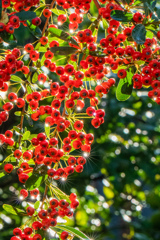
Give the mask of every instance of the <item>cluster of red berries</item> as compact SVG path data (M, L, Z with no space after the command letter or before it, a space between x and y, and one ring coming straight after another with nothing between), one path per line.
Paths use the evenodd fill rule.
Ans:
M58 0L56 1L59 6L63 7L63 9L66 9L74 7L77 11L77 14L79 9L82 13L85 12L85 13L89 11L90 7L91 0L83 0L85 1L77 0Z
M7 52L7 53L4 60L0 61L0 91L5 92L7 92L8 88L8 84L10 80L12 74L14 74L19 71L23 71L22 70L24 64L23 61L17 59L20 57L21 53L19 49L16 48L11 51ZM9 102L6 102L3 106L3 111L0 112L0 125L4 122L8 120L9 114L8 112L14 107L14 103L16 104L18 108L22 108L25 103L24 99L22 98L18 98L16 94L14 93L10 93L12 94L8 94L8 98Z
M16 0L2 0L2 8L7 8L12 7L14 10L19 12L19 11L23 10L27 11L33 6L35 6L39 4L40 0L20 0L22 1Z
M20 23L23 23L25 27L26 25L25 21L21 21L18 16L15 15L16 12L19 12L23 10L28 11L32 6L36 6L38 5L40 1L38 0L28 0L20 1L16 0L12 1L8 0L2 0L2 7L3 9L1 18L0 23L0 33L5 32L10 33L8 34L13 34L15 29L19 28L20 27ZM32 19L32 24L38 26L41 22L40 18L36 17L38 18ZM9 8L10 7L11 7L13 12L9 13L6 13L5 9ZM3 37L2 35L2 39L3 41Z
M58 200L55 198L50 199L48 206L44 210L43 205L38 209L33 208L35 207L29 206L27 207L26 212L29 217L36 215L36 221L32 221L32 226L30 227L25 227L23 231L19 228L15 228L13 231L13 235L15 235L10 239L13 240L40 240L42 239L41 235L37 233L35 235L35 231L41 229L45 231L49 228L57 225L57 218L60 217L62 218L66 216L70 218L73 216L73 210L77 208L79 205L76 194L75 193L71 193L68 201L64 199ZM69 235L67 232L63 231L60 236L62 240L63 240L67 239ZM30 192L35 199L38 196L39 192L36 188ZM23 189L23 193L21 189L21 194L26 197L25 189Z
M29 138L30 146L26 149L21 140L22 134L20 136L18 145L14 140L13 131L7 130L4 134L0 134L0 144L15 146L11 154L16 160L14 164L7 162L4 167L5 173L11 173L14 168L17 168L18 179L24 185L33 171L33 165L43 167L43 173L51 180L66 180L68 176L75 172L79 173L83 171L83 167L91 150L91 145L94 140L93 134L85 132L84 119L89 117L93 126L97 129L104 121L105 111L102 109L98 109L99 99L109 92L110 88L115 84L115 79L106 76L111 70L116 73L121 80L127 78L128 71L136 66L137 70L133 75L132 79L134 88L139 89L143 86L153 88L148 95L160 105L160 83L159 79L160 75L160 64L157 51L159 50L156 38L146 38L145 44L138 47L132 36L132 32L137 25L143 23L145 15L138 12L134 13L131 22L126 26L120 27L120 22L112 19L112 11L115 10L125 11L122 7L113 0L100 0L100 3L105 4L101 8L97 0L94 1L98 9L98 17L91 27L74 32L82 22L85 15L90 9L91 0L57 0L56 3L61 8L66 9L66 15L62 14L57 17L58 25L66 22L69 18L69 30L74 35L71 42L69 40L71 36L60 32L60 38L67 41L74 53L67 57L67 63L64 65L59 64L54 55L52 48L57 48L62 46L51 34L56 31L57 26L50 22L54 0L51 4L51 7L45 6L42 11L48 25L46 33L34 43L25 44L23 52L16 48L5 52L5 57L2 57L0 63L0 91L8 93L8 99L3 105L0 114L0 125L9 119L9 111L13 109L15 105L22 110L20 132L23 132L23 117L30 117L34 122L45 118L45 132L40 132L35 136ZM57 224L57 217L73 217L73 211L79 204L75 194L70 194L70 202L63 199L51 199L47 207L42 199L40 210L30 206L26 208L27 216L33 216L32 226L29 226L22 230L16 227L13 232L14 236L10 240L41 240L42 236L34 231L40 229L45 230ZM12 1L8 0L3 0L2 3L3 10L9 7L15 11L9 14L2 10L2 18L5 13L8 19L5 23L0 21L0 32L7 32L13 35L14 29L19 27L22 22L24 26L28 23L20 20L16 13L22 10L28 11L31 7L39 4L40 0L26 0L22 1L16 0ZM97 38L93 31L93 26L100 23L101 20L107 21L108 26L105 37L97 44ZM13 92L10 88L10 80L14 74L22 77L20 82L23 87L24 93L23 97L18 97L18 93ZM39 189L30 190L30 196L36 200L39 195ZM28 197L29 192L25 189L20 189L20 195L23 199ZM41 19L37 17L32 19L31 23L38 27L41 23ZM68 232L62 232L60 236L62 240L69 237ZM57 77L59 81L50 79L50 72ZM33 85L33 76L38 76L34 81L36 85L36 91ZM76 155L77 150L81 150L83 156ZM43 103L46 98L52 99L46 104ZM160 30L157 34L157 39L160 39ZM72 8L71 14L67 9ZM30 71L31 67L36 74ZM76 45L71 43L77 41ZM130 5L134 2L130 0ZM41 169L38 174L42 174ZM72 155L73 150L76 154ZM130 42L129 46L125 45ZM42 49L47 51L41 52ZM93 89L92 82L95 87Z

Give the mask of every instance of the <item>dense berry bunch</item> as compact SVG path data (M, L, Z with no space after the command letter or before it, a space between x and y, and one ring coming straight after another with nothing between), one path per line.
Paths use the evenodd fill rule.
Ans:
M70 218L73 216L73 210L77 208L79 204L76 194L72 193L68 199L69 200L62 199L58 201L56 198L53 198L49 199L48 204L44 205L44 201L36 210L34 206L28 206L26 209L26 213L30 218L35 219L36 219L36 221L32 220L31 225L30 227L25 227L22 232L21 228L16 228L12 231L14 236L10 239L12 240L16 240L20 239L25 240L23 239L36 240L42 240L42 235L38 234L38 230L42 230L47 231L48 228L56 226L58 221L58 216L59 218L63 218L66 216ZM36 188L35 190L30 191L31 197L32 195L35 200L38 198L39 192ZM61 239L67 239L69 235L67 232L63 231L61 234ZM24 193L21 194L24 195Z
M93 127L97 128L104 123L105 111L99 107L102 97L106 97L109 91L116 83L116 79L120 78L116 93L117 99L123 101L129 98L133 89L149 88L147 95L160 105L160 72L159 49L160 32L157 26L157 15L150 12L150 8L146 11L137 11L137 5L141 8L136 1L126 1L122 4L117 0L86 1L74 0L63 0L51 1L50 5L38 0L10 1L3 0L0 23L0 34L2 47L0 61L0 92L4 97L0 114L0 125L4 125L10 115L10 111L20 118L18 125L0 134L0 145L7 147L11 154L3 161L4 174L10 173L15 169L18 175L19 181L24 185L20 192L20 199L27 199L28 195L39 203L39 207L28 205L26 211L27 215L31 217L30 225L14 229L12 240L26 239L39 240L44 239L41 233L54 226L58 227L58 217L73 217L73 211L79 204L74 193L68 197L57 188L56 181L65 181L73 172L81 173L87 161L91 151L91 146L94 140L94 134L86 132L85 120L89 119ZM23 47L11 46L17 44L17 30L20 26L25 32L27 28L37 41L22 43ZM36 132L28 130L24 123L24 119L33 125L44 122L43 128ZM66 232L62 230L59 234L61 239L69 239L73 238ZM41 184L45 184L45 192L42 200L38 188ZM82 24L88 16L90 24L84 29ZM99 36L99 27L103 28L103 38ZM96 6L97 16L92 16L92 10ZM47 198L49 188L51 193L51 199ZM16 92L14 85L19 86ZM68 32L63 31L66 27Z
M12 35L14 34L14 30L19 28L21 23L23 23L26 27L26 20L21 20L22 17L18 15L19 12L24 10L25 11L29 11L30 8L34 6L38 6L38 5L40 1L38 0L30 0L18 1L2 0L2 6L3 10L1 14L0 27L0 34L1 40L2 42L5 38L6 40L6 33L10 35ZM40 18L37 18L36 16L36 18L32 20L32 24L37 25L41 23L41 22ZM9 12L8 10L9 8Z

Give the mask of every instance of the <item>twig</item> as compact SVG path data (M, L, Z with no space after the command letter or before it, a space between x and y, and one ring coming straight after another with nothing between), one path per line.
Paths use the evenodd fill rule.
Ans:
M42 33L42 37L44 35L46 28L48 24L50 18L47 18L47 19L43 28ZM53 0L51 4L50 3L50 8L54 8L53 7L55 0Z
M99 4L98 0L93 0L97 8L97 9L101 8L100 4Z

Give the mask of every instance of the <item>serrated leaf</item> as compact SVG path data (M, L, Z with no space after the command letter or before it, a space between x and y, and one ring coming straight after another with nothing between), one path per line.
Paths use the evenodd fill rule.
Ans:
M137 44L141 44L141 45L145 43L146 37L146 30L144 25L142 24L137 24L132 31L132 36L134 40Z
M28 140L30 136L30 131L26 131L23 135L22 140Z
M131 22L131 21L133 17L132 13L125 12L120 10L113 10L111 13L111 18L118 21L123 22Z
M17 116L21 116L21 111L17 111L13 113L16 115Z
M22 79L19 77L15 75L11 75L11 80L15 82L22 83Z
M18 214L22 215L26 215L24 210L22 210L7 204L3 204L3 209L11 214L16 215L20 215Z
M72 234L82 240L90 240L90 238L88 237L83 233L77 229L74 228L69 226L59 225L55 225L57 226L52 229L56 229L57 228L62 230L65 231L66 231Z
M66 55L73 54L78 50L76 48L64 46L62 47L54 47L50 48L50 51L54 53L56 55Z
M32 190L39 187L44 181L45 180L45 176L38 175L36 174L32 174L27 180L25 184L25 185L28 190Z
M22 21L25 20L31 20L37 17L36 13L32 11L22 11L15 14L15 15L19 17L21 21L22 19Z
M47 124L45 124L45 133L48 138L50 137L50 126Z
M79 47L79 46L76 40L73 38L67 33L59 29L53 28L49 28L49 32L55 37L59 38L65 41L75 45Z
M133 88L133 83L132 79L133 73L129 70L127 73L127 77L124 79L120 79L118 86L116 90L116 96L117 100L122 101L126 101L131 95Z
M40 201L36 201L34 205L34 209L38 209L40 205Z

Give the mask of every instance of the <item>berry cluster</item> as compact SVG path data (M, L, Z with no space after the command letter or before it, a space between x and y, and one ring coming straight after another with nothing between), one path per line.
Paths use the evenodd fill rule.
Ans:
M31 226L32 227L25 227L22 232L21 228L16 228L12 231L14 236L10 239L13 240L41 240L42 238L40 234L36 233L39 229L46 231L49 227L53 227L57 225L57 218L60 217L62 218L66 216L70 218L73 216L73 210L77 208L79 204L76 194L72 193L71 192L69 199L67 200L63 199L59 200L59 201L55 198L50 199L48 204L44 208L44 204L42 201L42 205L37 209L31 206L26 207L26 212L28 216L33 218L33 216L35 217L36 221L32 221ZM35 199L37 198L39 193L38 189L37 189L30 191L30 195ZM67 232L63 231L60 236L62 240L67 239L69 235ZM26 198L28 194L27 190L24 189L20 191L21 196L22 196Z
M85 119L90 119L93 127L97 128L104 123L105 111L98 107L101 98L107 95L111 87L115 86L115 79L107 74L117 73L121 86L116 87L121 95L130 95L130 88L138 89L152 87L147 95L160 105L160 75L159 46L160 32L155 25L156 37L147 35L144 28L154 24L151 14L147 15L139 12L133 13L132 9L137 3L131 0L129 4L120 4L118 0L83 1L77 0L58 0L46 5L39 0L9 1L3 0L0 24L0 35L3 43L3 33L14 34L14 29L19 28L20 24L32 31L39 30L40 34L35 42L25 44L23 48L18 48L3 50L0 60L0 90L6 97L3 101L0 117L0 125L7 121L11 110L20 118L20 124L0 135L0 145L8 146L11 152L9 157L4 160L4 173L11 173L15 168L20 182L26 186L30 184L30 177L43 176L46 187L40 210L28 205L26 212L28 216L32 216L32 227L28 226L22 230L15 228L12 240L27 239L37 240L43 239L41 235L34 231L40 229L45 230L57 224L56 217L72 217L73 211L79 204L74 194L70 194L70 200L66 201L63 197L56 199L54 189L52 198L46 207L43 201L47 201L47 188L52 189L52 183L56 180L66 180L73 172L81 173L91 151L91 146L94 140L94 135L86 132ZM34 123L44 121L44 127L36 133L30 133L24 126L24 118L29 119ZM96 19L88 13L94 1L98 15ZM91 25L84 29L80 25L87 16L91 19ZM99 40L98 32L99 26L103 23L105 36ZM40 190L32 188L29 195L36 200ZM28 198L28 191L24 187L20 191L20 198ZM141 28L146 36L136 37L137 28ZM60 238L65 239L70 238L67 232L61 232ZM64 22L70 31L65 32L60 29ZM21 20L22 9L26 11L26 20ZM12 85L19 84L20 91L15 92ZM39 28L42 19L45 19L44 29ZM35 8L38 4L40 8L37 16ZM23 139L23 137L27 132L27 137Z
M23 10L28 11L31 7L36 6L38 5L40 1L38 0L28 0L20 1L16 0L14 1L6 0L2 0L2 6L3 10L1 14L2 15L0 21L0 31L1 41L3 41L3 37L5 36L5 33L12 34L14 34L14 30L20 27L20 23L23 23L26 27L26 21L21 20L16 14L16 13L21 11ZM34 18L36 19L32 19L32 24L38 26L41 22L40 18ZM10 8L13 10L9 13L7 12L8 8Z

